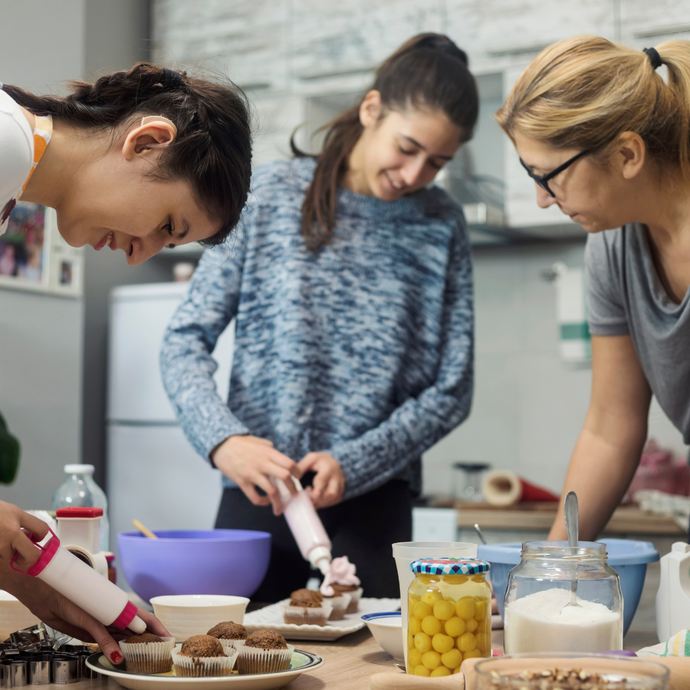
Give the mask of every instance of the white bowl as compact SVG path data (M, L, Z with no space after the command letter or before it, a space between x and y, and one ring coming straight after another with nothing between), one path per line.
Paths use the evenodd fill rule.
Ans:
M404 652L401 611L396 612L385 612L366 614L361 617L368 627L379 645L395 659L402 661L404 660Z
M4 641L12 633L39 623L39 618L34 615L28 608L12 595L4 591L0 591L0 642Z
M156 615L177 642L184 642L189 636L205 634L218 623L230 621L241 624L249 599L245 597L224 595L165 595L151 598L150 602Z

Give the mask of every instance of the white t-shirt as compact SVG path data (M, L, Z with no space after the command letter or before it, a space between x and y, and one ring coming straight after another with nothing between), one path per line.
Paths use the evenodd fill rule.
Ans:
M16 102L4 91L0 89L0 235L5 233L10 217L4 218L7 205L18 196L31 171L34 154L34 144L33 133L25 116Z

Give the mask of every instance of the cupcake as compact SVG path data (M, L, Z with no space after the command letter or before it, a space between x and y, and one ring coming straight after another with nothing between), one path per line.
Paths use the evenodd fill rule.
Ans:
M356 613L362 593L359 578L355 575L356 566L348 561L347 556L333 559L320 589L325 599L330 599L333 607L330 620L342 619L347 613Z
M283 605L283 611L284 621L286 624L305 625L316 625L321 626L326 625L332 610L330 603L324 601L323 597L320 592L305 589L301 589L291 593L291 598L288 604Z
M246 628L242 625L231 621L219 623L208 631L206 634L219 640L224 649L232 648L237 649L242 645L247 638L248 634Z
M237 661L237 667L240 674L257 674L284 671L289 669L294 649L292 645L287 644L282 635L272 630L257 630L249 636L239 651Z
M166 673L170 671L172 667L171 651L175 645L174 638L163 638L151 633L144 633L138 635L134 635L119 643L126 663L126 670L131 673L148 674Z
M197 635L189 638L183 643L180 649L173 649L172 658L175 676L191 676L195 677L210 676L226 676L231 674L238 652L233 648L224 649L220 641L214 637L207 635Z

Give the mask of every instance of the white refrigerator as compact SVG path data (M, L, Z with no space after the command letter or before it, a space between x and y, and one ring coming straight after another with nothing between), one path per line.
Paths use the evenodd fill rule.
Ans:
M220 473L194 451L180 427L162 384L159 363L159 352L165 330L188 288L188 282L116 287L111 293L109 346L107 422L107 483L112 550L117 550L117 533L135 530L131 520L136 518L152 530L177 529L212 529L222 490ZM219 365L215 378L221 398L227 399L234 340L234 323L221 335L213 354Z

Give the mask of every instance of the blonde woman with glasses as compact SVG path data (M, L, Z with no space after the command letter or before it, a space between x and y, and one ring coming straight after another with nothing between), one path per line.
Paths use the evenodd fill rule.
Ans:
M589 323L592 336L593 380L590 406L570 462L563 493L575 489L580 499L580 532L582 539L596 539L624 494L636 470L647 435L647 421L652 394L689 445L690 441L690 208L690 42L674 40L640 52L596 37L575 37L547 47L524 71L496 118L511 139L529 176L536 182L537 202L543 209L555 204L588 233L585 255L588 290ZM549 538L565 539L562 507ZM657 70L663 64L668 73L666 82Z

